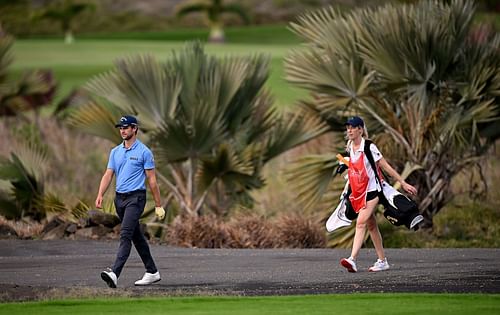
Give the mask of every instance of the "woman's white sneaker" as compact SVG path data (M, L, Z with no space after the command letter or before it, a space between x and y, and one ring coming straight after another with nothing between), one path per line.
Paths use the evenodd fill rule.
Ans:
M387 258L384 258L384 260L377 259L373 266L368 269L371 272L375 272L388 270L390 267L390 266L387 261Z
M160 274L158 270L157 272L153 274L151 273L146 272L142 278L142 279L136 281L135 284L137 286L143 286L152 284L161 280Z
M352 257L350 257L346 259L346 258L341 259L340 264L348 270L348 272L353 272L351 273L357 272L357 269L355 261Z

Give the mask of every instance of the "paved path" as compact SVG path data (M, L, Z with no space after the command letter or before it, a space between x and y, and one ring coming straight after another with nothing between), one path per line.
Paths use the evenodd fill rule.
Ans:
M134 287L133 283L142 276L144 270L141 262L134 249L118 283L118 290L109 290L100 278L100 270L112 264L119 242L91 241L36 241L6 240L0 242L0 300L25 300L51 297L70 292L83 292L89 294L109 294L134 296L151 295L227 294L250 295L337 293L368 292L473 292L500 293L500 249L386 249L391 268L388 272L370 273L366 270L375 260L374 249L363 249L358 260L359 273L351 274L339 265L340 258L348 256L349 250L317 249L283 249L261 250L195 249L175 248L164 246L152 245L152 252L162 275L162 281L149 287Z

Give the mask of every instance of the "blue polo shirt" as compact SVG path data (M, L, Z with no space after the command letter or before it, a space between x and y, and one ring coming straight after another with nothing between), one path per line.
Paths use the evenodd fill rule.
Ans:
M125 148L124 142L112 149L109 158L107 168L113 170L116 175L116 192L123 193L139 190L146 190L145 182L146 178L145 169L154 169L155 167L153 155L149 148L137 139L129 149Z

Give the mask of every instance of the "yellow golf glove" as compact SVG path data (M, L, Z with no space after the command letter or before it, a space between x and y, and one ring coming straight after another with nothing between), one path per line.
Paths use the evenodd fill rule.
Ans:
M164 211L163 207L155 207L155 213L157 218L161 220L162 219L165 217L165 209Z

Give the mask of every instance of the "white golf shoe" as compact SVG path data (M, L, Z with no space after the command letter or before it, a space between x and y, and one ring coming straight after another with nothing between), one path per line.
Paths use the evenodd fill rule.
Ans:
M146 272L142 278L142 279L136 281L135 284L137 286L143 286L152 284L161 280L160 274L158 270L157 272L153 274L151 273Z
M354 273L357 272L357 269L355 261L352 257L348 257L350 258L345 258L341 259L340 264L348 270L348 272Z
M110 288L116 288L117 286L117 277L115 273L110 269L101 272L101 276L102 280L104 280Z
M390 265L388 263L387 258L384 258L384 260L378 259L377 260L372 267L369 268L369 271L372 272L384 271L389 269L390 267Z

